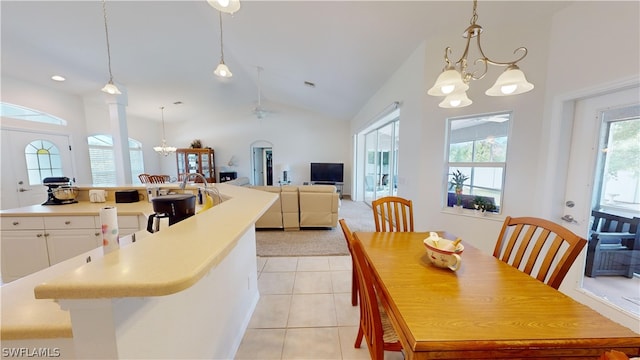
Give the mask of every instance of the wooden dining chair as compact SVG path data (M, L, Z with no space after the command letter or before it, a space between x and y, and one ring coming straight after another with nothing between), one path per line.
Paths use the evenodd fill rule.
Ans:
M144 184L150 183L150 178L149 180L150 175L145 173L142 173L138 175L140 181Z
M360 348L364 336L372 360L380 360L384 359L384 351L402 351L402 345L398 338L384 307L381 300L377 296L372 272L370 267L366 260L362 244L350 235L352 245L354 264L358 278L358 282L360 299L360 318L358 334L354 346L356 348Z
M344 219L340 219L339 223L343 232L348 249L351 255L352 265L352 278L351 301L353 306L358 306L358 280L353 256L352 243L353 239L351 231L347 225Z
M374 216L376 231L379 232L413 232L414 230L413 214L412 201L410 200L395 196L387 196L372 201L372 208Z
M558 289L571 266L583 248L587 244L587 240L575 234L563 226L544 219L529 217L518 217L514 218L507 216L505 220L493 252L493 256L530 275L552 287Z
M158 184L159 183L165 183L165 179L163 175L150 175L149 178L150 183Z

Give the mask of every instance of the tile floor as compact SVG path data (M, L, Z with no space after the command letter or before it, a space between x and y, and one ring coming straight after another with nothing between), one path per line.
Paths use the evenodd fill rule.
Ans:
M329 256L325 257L258 257L258 283L260 298L235 359L370 359L364 340L361 349L355 349L354 344L358 329L359 309L351 305L351 261L349 256ZM385 352L385 360L403 360L402 352Z

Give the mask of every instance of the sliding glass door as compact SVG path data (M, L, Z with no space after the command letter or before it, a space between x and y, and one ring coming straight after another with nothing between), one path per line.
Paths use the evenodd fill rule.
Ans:
M397 177L398 169L397 164L399 120L396 119L381 126L369 132L365 136L365 145L366 153L364 161L364 200L368 203L378 198L397 194Z

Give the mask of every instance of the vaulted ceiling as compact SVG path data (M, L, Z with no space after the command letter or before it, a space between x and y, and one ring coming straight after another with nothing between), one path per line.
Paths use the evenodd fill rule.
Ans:
M470 21L472 1L242 1L242 9L233 15L223 14L225 62L235 75L229 80L221 80L212 73L220 59L220 33L218 12L204 1L112 1L106 1L114 81L128 90L128 114L159 120L159 107L182 101L179 113L167 117L167 122L208 115L227 107L253 109L257 100L257 66L264 68L261 76L263 106L272 102L316 112L338 119L350 119L423 41L437 43L438 52L429 56L442 59L445 45L453 46L454 56L459 56L464 44L461 34ZM84 97L100 96L100 89L108 79L107 54L101 1L0 1L1 18L1 76L8 76ZM501 32L515 29L535 31L539 19L549 17L569 3L556 1L480 1L478 5L479 22L485 29L482 41L489 42ZM49 78L56 73L67 78L66 82L58 83ZM507 44L511 50L526 44ZM305 81L315 83L315 88L304 85ZM440 69L433 69L434 81Z

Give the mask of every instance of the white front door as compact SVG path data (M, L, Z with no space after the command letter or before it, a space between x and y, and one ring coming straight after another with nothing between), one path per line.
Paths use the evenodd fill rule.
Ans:
M75 175L72 160L69 136L65 135L2 129L1 134L1 162L2 172L1 201L0 208L6 209L38 204L45 202L47 198L46 187L42 185L42 178L49 176L66 176L73 180ZM38 172L38 165L31 161L28 166L25 151L31 142L43 140L54 145L60 156L52 158L51 164L42 164L42 167L49 166L56 169L56 173Z
M565 187L564 199L557 199L555 212L559 218L555 220L575 233L588 239L592 208L601 202L594 200L594 192L599 189L596 182L597 166L600 152L607 149L600 149L600 140L603 127L602 115L612 109L631 107L640 103L640 88L636 87L583 97L567 103L573 108L571 140L567 164L565 185L559 180L559 185ZM624 280L638 281L622 277L604 276L598 278L599 283L613 290L593 291L591 279L585 282L584 271L586 252L585 248L561 287L571 296L587 304L602 313L638 331L638 315L614 301L613 297L621 297L612 281ZM637 170L638 163L628 162L629 170ZM638 297L637 288L635 292L626 296Z

